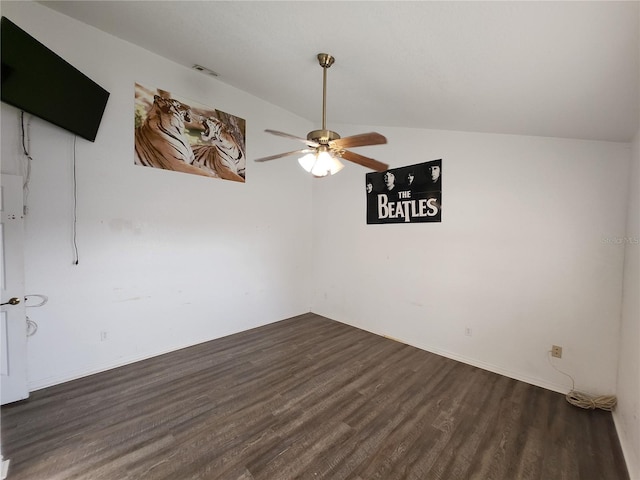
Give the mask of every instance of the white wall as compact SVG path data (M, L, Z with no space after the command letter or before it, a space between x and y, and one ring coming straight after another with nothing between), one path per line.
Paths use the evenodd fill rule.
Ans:
M29 387L35 389L143 358L310 311L308 252L311 245L311 181L293 160L260 164L248 161L246 185L133 165L133 118L134 82L166 89L176 94L247 119L247 157L251 159L286 149L286 141L263 133L264 128L303 132L309 122L216 80L169 61L31 2L3 2L1 12L112 93L95 144L78 138L76 148L77 180L77 239L80 263L74 266L72 242L74 137L70 134L37 118L30 118L30 149L33 160L26 226L25 264L27 294L47 294L49 301L44 307L29 309L27 314L40 325L37 334L29 339ZM19 111L2 103L2 173L17 174L20 157ZM100 341L101 331L107 332L107 341Z
M629 202L626 235L623 242L625 251L623 303L618 378L618 405L614 414L619 435L625 454L631 479L640 478L640 293L640 130L636 135L633 144Z
M265 127L295 132L314 125L279 108L31 2L3 2L2 12L109 90L111 96L96 143L77 140L79 266L72 265L73 136L35 117L30 120L31 151L34 161L28 204L26 256L27 293L43 293L51 298L46 306L28 311L40 330L29 341L30 387L34 389L308 311L315 312L435 352L558 391L567 391L571 382L549 365L547 351L553 343L564 347L564 358L554 364L575 377L577 388L596 393L613 393L616 387L624 248L616 240L637 233L637 182L629 214L630 224L625 230L629 144L410 129L333 126L344 135L377 129L388 137L389 145L357 150L397 166L443 158L443 223L367 226L365 220L364 168L351 165L334 177L312 182L292 161L248 165L246 185L133 166L133 83L157 86L247 119L247 155L252 158L283 150L283 140L261 133ZM630 444L638 446L637 302L625 300L619 390L621 405L617 420ZM18 111L2 103L2 173L17 173L20 159ZM626 299L638 290L637 270L626 268ZM637 261L637 249L627 245L626 267ZM309 251L313 242L315 253L310 271ZM637 176L638 141L633 154Z
M549 365L547 352L553 343L564 347L564 357L554 365L574 376L577 388L595 393L615 393L619 336L622 340L617 388L620 404L615 416L632 475L638 471L639 438L638 245L618 241L638 237L638 136L631 155L628 144L394 128L377 129L389 138L389 145L357 150L397 166L443 158L443 223L366 226L364 183L365 169L351 165L334 177L312 182L292 160L248 165L246 185L133 166L133 82L166 89L247 119L248 157L253 158L283 150L283 141L261 133L265 127L298 132L314 125L263 101L30 2L3 2L1 12L112 92L96 143L76 140L79 265L72 265L74 136L36 118L30 118L30 150L34 159L28 204L26 254L27 293L47 294L50 303L28 313L39 325L38 333L29 339L29 384L34 389L274 321L310 310L413 345L558 391L568 391L571 382ZM2 104L2 173L20 172L19 111ZM627 219L627 174L630 155L634 161ZM371 127L333 126L344 135L363 132ZM624 264L624 305L620 302Z
M563 357L554 364L574 377L578 389L596 393L615 393L624 248L608 241L625 235L627 178L630 152L629 144L395 128L360 127L351 132L343 126L344 135L376 129L388 137L389 144L360 150L395 167L443 158L443 223L421 224L365 225L365 169L349 166L336 177L313 183L315 290L312 311L373 332L394 337L412 345L538 385L564 392L571 388L570 380L550 367L547 353L553 343L563 347ZM464 336L467 327L472 329L472 336Z

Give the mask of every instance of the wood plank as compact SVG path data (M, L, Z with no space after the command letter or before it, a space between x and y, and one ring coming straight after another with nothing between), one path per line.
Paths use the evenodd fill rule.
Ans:
M610 412L581 410L568 404L561 395L464 364L312 314L306 314L39 391L26 400L2 408L3 454L11 460L10 480L114 480L162 480L217 479L226 480L351 479L356 480L447 479L585 479L628 480L628 476Z

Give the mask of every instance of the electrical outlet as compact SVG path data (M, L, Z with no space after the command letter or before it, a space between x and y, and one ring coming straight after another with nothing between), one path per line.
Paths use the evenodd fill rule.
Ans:
M472 329L470 327L466 327L465 330L465 335L468 336L472 336Z
M562 346L552 345L551 352L552 357L559 358L563 357L562 356Z
M103 342L107 340L108 338L108 333L105 331L101 331L100 334L100 340Z

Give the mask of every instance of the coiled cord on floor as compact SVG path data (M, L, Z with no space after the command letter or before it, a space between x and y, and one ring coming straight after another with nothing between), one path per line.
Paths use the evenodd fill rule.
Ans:
M608 411L612 411L617 402L617 398L613 395L593 396L573 390L566 395L567 401L573 405L585 409L596 409L596 408Z
M575 382L572 376L560 370L552 363L551 358L552 351L548 351L548 360L550 364L555 370L569 378L572 383L572 389L565 397L568 403L583 409L600 409L611 412L617 403L617 397L613 395L604 395L596 396L581 392L575 390Z

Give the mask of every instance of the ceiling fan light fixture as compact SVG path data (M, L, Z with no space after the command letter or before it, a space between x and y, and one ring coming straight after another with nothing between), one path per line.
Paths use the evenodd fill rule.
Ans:
M297 160L301 166L315 177L324 177L335 174L344 168L340 158L363 166L379 172L385 171L390 167L386 164L346 149L357 147L384 144L388 142L382 134L374 132L364 133L343 138L337 133L326 128L326 85L327 69L334 63L335 58L325 52L317 55L318 61L323 70L322 121L322 126L320 130L314 130L308 133L306 139L276 130L265 130L267 133L303 142L308 148L259 158L254 161L259 162L267 161L287 156L294 155L307 154Z
M318 151L320 152L309 153L298 160L299 163L305 171L309 172L315 177L323 177L337 173L344 168L344 165L333 155L329 152L325 151Z

